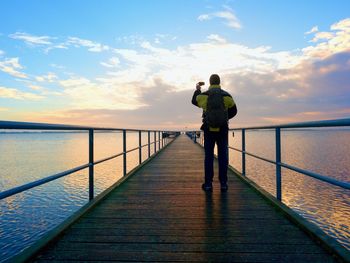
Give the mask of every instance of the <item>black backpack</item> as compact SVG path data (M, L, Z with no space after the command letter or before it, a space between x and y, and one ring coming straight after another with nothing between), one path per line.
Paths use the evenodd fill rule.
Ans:
M226 109L224 104L224 100L221 89L219 88L213 88L209 90L208 91L207 107L205 117L205 121L209 127L216 128L222 127L223 126L227 124L228 120L228 114L227 109Z

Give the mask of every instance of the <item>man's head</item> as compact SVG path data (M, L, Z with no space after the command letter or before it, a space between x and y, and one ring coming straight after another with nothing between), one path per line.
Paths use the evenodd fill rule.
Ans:
M220 83L220 79L219 75L215 74L213 74L210 76L209 83L210 81L210 85L219 85Z

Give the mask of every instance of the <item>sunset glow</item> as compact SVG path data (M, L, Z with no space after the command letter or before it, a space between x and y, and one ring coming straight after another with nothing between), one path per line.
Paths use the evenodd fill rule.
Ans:
M189 103L197 81L207 81L211 73L218 73L222 79L222 87L233 95L238 108L238 116L230 123L231 127L286 122L340 118L350 116L350 31L349 2L340 0L334 1L248 1L154 1L31 1L4 1L0 4L2 13L0 28L0 119L22 121L79 124L118 127L199 128L201 112Z

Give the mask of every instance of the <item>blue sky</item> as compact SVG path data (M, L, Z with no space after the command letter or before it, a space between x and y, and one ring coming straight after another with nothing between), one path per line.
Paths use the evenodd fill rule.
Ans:
M237 118L231 122L231 126L347 117L350 113L350 93L348 73L350 69L350 2L345 0L276 1L272 0L198 1L77 1L1 1L0 46L0 119L7 120L53 122L104 126L151 127L197 127L200 122L200 111L189 104L195 83L200 80L207 81L211 73L219 73L222 78L222 87L233 95L239 110Z

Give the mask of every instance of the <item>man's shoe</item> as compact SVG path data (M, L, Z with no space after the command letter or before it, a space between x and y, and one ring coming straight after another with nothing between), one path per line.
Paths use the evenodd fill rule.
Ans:
M204 183L203 185L202 183L202 189L206 192L212 192L213 188L212 189L212 185L209 185Z
M226 184L221 184L221 192L227 192L228 190L228 185Z

